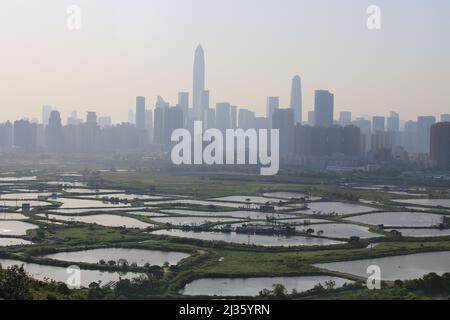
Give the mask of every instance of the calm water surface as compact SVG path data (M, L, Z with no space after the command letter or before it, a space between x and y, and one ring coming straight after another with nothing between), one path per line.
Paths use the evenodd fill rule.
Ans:
M433 272L440 274L450 272L450 252L434 252L430 253L424 253L409 255L352 261L332 263L318 264L315 266L330 270L352 274L365 277L369 276L366 273L368 266L376 265L381 268L381 276L383 280L403 280L419 278L426 274Z
M74 262L79 262L96 264L101 260L109 261L110 260L118 261L120 259L126 259L130 264L134 262L141 266L145 265L146 263L150 263L152 265L157 265L161 266L166 262L172 265L176 265L181 260L188 257L189 254L178 252L170 252L138 249L116 248L106 248L104 249L100 249L86 250L74 252L63 252L45 256L46 258Z
M290 293L294 289L299 292L303 292L311 289L320 283L323 285L328 281L334 281L337 287L341 287L345 283L351 283L352 281L340 278L324 276L306 276L304 277L284 277L262 278L251 278L245 279L241 278L235 279L224 278L220 279L199 279L187 284L181 293L185 295L230 296L256 296L264 289L272 289L274 284L282 284Z

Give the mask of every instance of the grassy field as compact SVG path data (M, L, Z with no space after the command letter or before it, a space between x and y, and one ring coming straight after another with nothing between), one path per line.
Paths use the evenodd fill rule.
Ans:
M424 242L396 242L382 243L372 249L353 249L331 250L315 250L273 253L269 252L248 252L226 251L216 251L211 255L209 259L198 265L193 267L192 271L202 273L234 274L245 273L267 273L274 272L278 273L283 272L290 273L294 272L311 271L308 264L353 260L389 256L410 254L422 252L450 250L450 242L446 241Z
M104 227L96 225L75 224L68 226L48 225L41 220L41 229L30 231L27 238L37 244L29 247L0 248L0 252L5 251L14 255L38 259L47 250L56 251L79 250L100 247L118 247L181 251L191 253L191 257L187 258L165 275L165 279L170 282L169 294L174 294L186 283L196 278L209 277L294 276L324 274L340 276L339 274L316 268L313 264L320 263L355 260L436 251L450 251L450 238L432 239L397 239L391 236L381 239L377 239L378 245L371 249L364 248L368 241L327 248L279 248L247 247L240 245L160 237L153 236L144 230ZM232 175L162 175L145 172L106 172L100 174L88 175L87 179L97 183L97 187L148 193L158 193L191 196L198 198L211 198L232 195L259 195L264 192L285 191L306 193L332 200L349 201L360 199L379 201L379 207L391 210L391 206L390 199L403 197L382 192L349 189L339 186L337 182L323 180L320 184L299 178L276 181L263 181L260 176L244 174L240 180ZM351 299L380 298L383 293L393 297L413 299L422 297L394 288L387 288L384 292L373 293L366 290L341 291L311 297L315 299ZM145 222L151 222L151 218L143 216L135 216L122 212L114 212L112 208L110 213L133 218ZM356 281L362 280L355 276L342 275ZM36 222L30 214L31 222ZM392 210L401 210L398 206ZM196 210L196 206L188 207ZM37 291L36 296L42 295ZM341 217L334 220L340 221Z
M202 198L212 198L233 195L256 195L266 192L270 192L279 191L309 193L315 196L324 197L335 199L345 199L350 196L374 201L387 202L391 199L396 198L403 198L403 196L381 193L365 190L349 189L338 186L333 182L322 181L321 183L313 183L300 178L292 180L288 183L274 179L273 181L261 181L261 177L256 175L246 175L240 179L232 175L175 175L171 176L137 172L107 172L100 174L100 178L104 183L106 187L115 187L141 191L190 196ZM98 180L98 176L94 179Z

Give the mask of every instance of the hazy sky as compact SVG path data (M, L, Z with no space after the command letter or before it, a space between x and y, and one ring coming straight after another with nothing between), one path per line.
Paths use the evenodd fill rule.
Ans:
M402 118L414 118L419 114L450 113L450 1L446 0L161 0L38 0L0 0L0 105L2 109L0 120L15 119L23 117L40 117L42 104L48 104L57 108L65 119L70 111L76 109L83 117L87 110L97 111L99 115L111 115L115 122L127 120L128 109L134 107L135 96L145 94L152 109L158 94L175 105L178 91L192 91L192 67L195 48L200 42L206 51L206 86L211 92L211 102L228 101L241 107L248 107L264 115L266 96L280 95L282 106L288 106L291 78L298 73L303 79L304 113L312 108L314 89L326 89L335 93L336 112L350 110L356 115L372 114L385 115L392 110L400 111ZM366 9L373 3L382 8L382 30L368 31ZM66 8L72 4L78 5L82 11L82 30L68 31Z

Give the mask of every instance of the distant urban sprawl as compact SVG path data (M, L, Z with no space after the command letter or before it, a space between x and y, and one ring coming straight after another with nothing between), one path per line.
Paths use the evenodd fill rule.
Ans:
M198 46L195 52L192 92L180 92L175 106L158 96L153 111L148 107L145 97L136 97L135 110L128 110L128 123L114 124L109 116L98 117L96 112L88 112L85 121L74 110L63 124L61 113L51 106L42 106L42 121L25 119L0 124L0 150L4 153L27 152L31 153L48 152L59 154L148 154L169 155L174 143L171 138L173 132L178 129L186 129L193 134L195 121L202 121L204 129L217 129L225 133L229 129L258 130L279 129L279 153L282 165L309 167L332 170L376 169L387 163L403 162L412 163L421 168L443 170L450 170L450 114L444 114L439 117L428 115L418 116L417 121L402 121L399 114L393 110L388 116L378 115L368 118L353 118L350 111L335 115L334 94L326 90L315 90L314 111L307 112L307 118L303 118L302 89L302 78L297 75L292 78L290 105L285 108L280 107L280 97L267 97L266 116L261 118L248 108L238 107L229 102L218 102L213 109L210 102L210 93L205 86L205 55L202 47Z

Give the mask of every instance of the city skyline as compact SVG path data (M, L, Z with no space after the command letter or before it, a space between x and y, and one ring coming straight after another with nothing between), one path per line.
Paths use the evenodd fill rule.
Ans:
M99 123L102 127L102 122L108 125L124 123L134 124L139 129L147 129L146 118L145 114L163 106L181 107L187 118L208 122L208 110L220 108L226 105L230 108L234 108L236 113L240 110L249 112L258 117L267 118L268 122L272 124L272 117L276 109L292 109L293 124L312 124L309 118L314 113L314 125L322 125L329 126L334 124L347 125L363 120L370 120L374 131L397 131L401 129L407 130L408 122L419 122L424 118L432 118L436 121L440 117L442 123L450 120L448 112L437 115L424 115L418 114L416 118L411 120L405 120L395 111L390 111L390 116L372 114L372 115L355 116L353 112L347 110L337 112L335 106L335 94L327 90L320 89L314 90L314 99L313 110L307 111L307 117L304 116L302 79L298 74L292 78L290 96L290 102L288 106L281 106L279 96L267 96L265 113L259 115L253 110L238 106L234 106L229 102L217 102L214 107L210 102L210 91L206 89L205 75L206 71L205 53L201 43L195 48L193 68L193 81L192 92L178 92L177 103L168 102L158 95L153 106L149 104L146 96L135 96L135 106L128 109L128 121L113 121L109 114L103 114L99 116L97 110L86 111L87 116L94 114L99 117ZM16 119L10 119L6 121L25 120L35 123L48 124L48 119L53 111L58 111L59 117L63 117L58 108L48 105L43 105L41 111L41 118L24 116ZM67 116L66 121L61 120L61 123L70 124L79 124L83 122L83 116L78 119L78 110L72 110ZM393 125L391 120L395 120L394 126L396 130L389 130ZM219 117L220 112L214 111L215 117ZM343 116L347 118L348 123L343 120Z
M6 64L0 77L4 91L0 97L0 104L7 107L1 120L40 117L41 105L51 105L65 115L76 109L81 114L92 110L101 115L109 115L117 122L126 121L128 109L134 109L133 96L147 96L151 107L159 94L175 106L178 92L192 91L192 51L199 42L207 51L206 83L211 94L210 105L224 101L256 111L258 115L264 115L267 96L280 96L280 107L290 107L290 81L295 74L301 75L303 90L303 118L314 108L314 90L326 89L336 95L335 108L337 114L341 111L352 111L355 116L369 114L372 109L384 115L395 109L406 120L414 119L424 110L436 116L447 112L450 101L445 85L448 81L449 65L446 58L450 51L448 43L439 40L448 33L449 23L444 14L449 5L446 1L434 0L432 5L416 1L376 1L382 9L383 25L380 31L367 30L366 23L368 1L350 1L346 6L323 0L314 3L286 0L281 6L273 0L260 7L252 0L242 3L234 1L221 1L211 4L201 0L188 4L169 1L136 1L126 7L118 1L74 1L82 10L82 30L68 31L65 23L68 1L31 3L12 1L1 3L1 20L8 28L3 45ZM272 19L285 15L286 19Z

